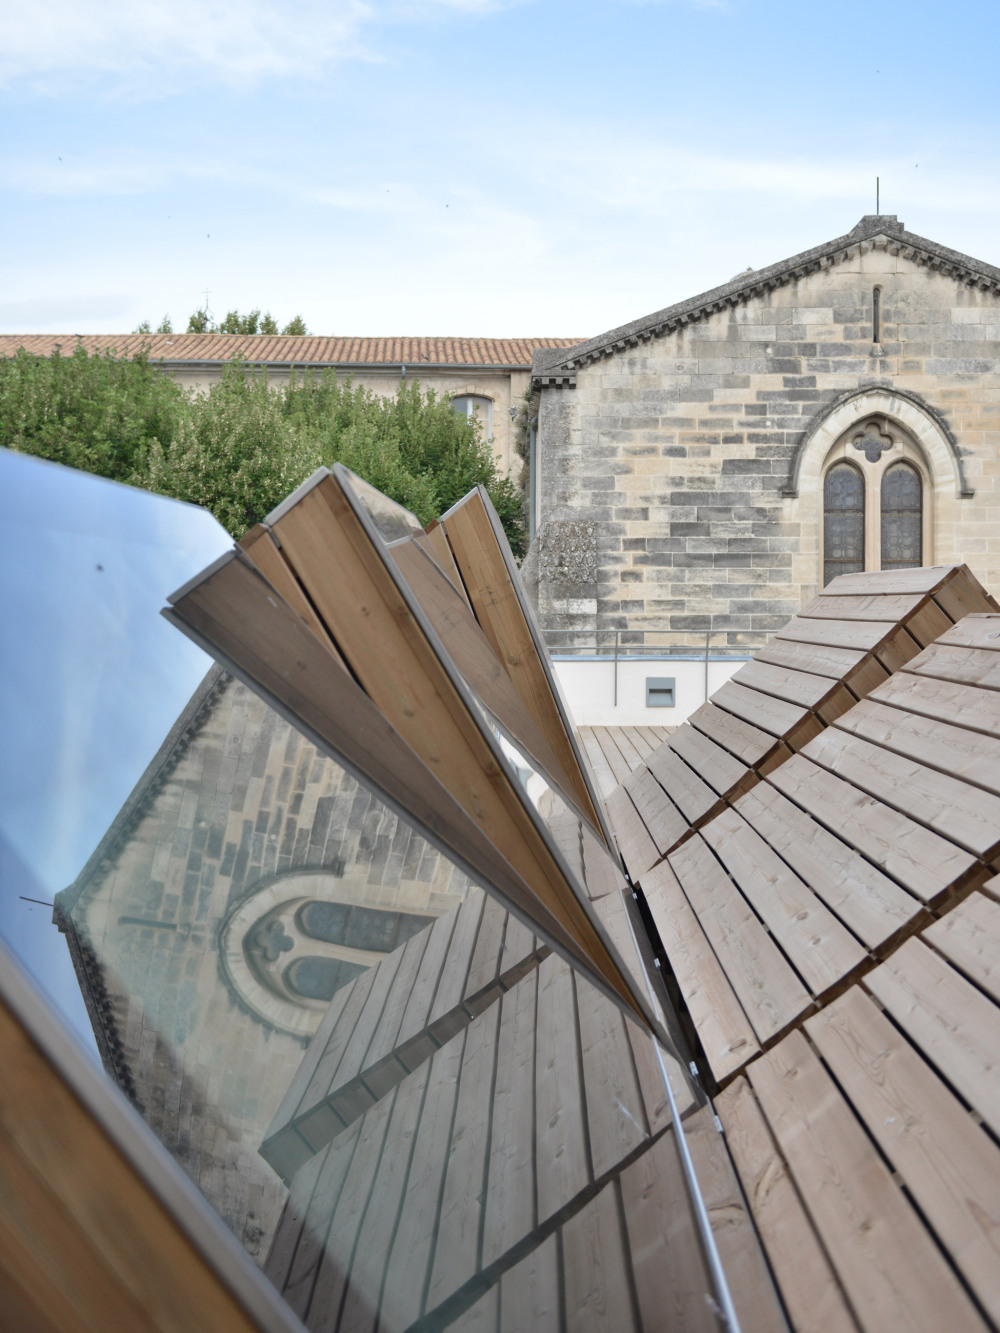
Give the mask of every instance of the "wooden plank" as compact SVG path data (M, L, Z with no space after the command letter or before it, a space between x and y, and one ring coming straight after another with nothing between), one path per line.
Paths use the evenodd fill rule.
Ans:
M964 880L977 864L974 857L901 813L876 800L798 754L767 776L767 781L925 903L932 903Z
M973 648L996 652L1000 650L1000 614L973 614L965 617L942 634L939 641L943 645Z
M413 1140L419 1124L430 1067L429 1063L401 1083L395 1098L384 1144L373 1181L369 1200L359 1232L343 1306L336 1333L374 1333L383 1283L395 1281L396 1275L385 1268L406 1183Z
M850 1333L857 1328L838 1282L797 1193L747 1079L740 1075L714 1099L715 1109L722 1123L727 1143L795 1333Z
M581 741L595 777L601 797L606 800L618 784L619 780L614 773L597 739L594 727L580 727Z
M667 745L649 757L647 766L689 823L696 824L710 815L719 806L719 798L716 792L705 782Z
M381 1019L404 952L397 950L389 954L373 969L375 977L365 1005L352 1032L326 1096L344 1122L359 1114L372 1103L372 1095L355 1079L366 1063L372 1039ZM310 1110L307 1105L302 1109L306 1117L298 1130L315 1143L313 1123Z
M304 1167L292 1185L293 1195L308 1182L313 1173L313 1162L319 1163L319 1171L314 1190L308 1200L292 1263L280 1290L284 1299L301 1318L308 1310L317 1273L324 1252L327 1232L359 1139L363 1121L359 1119L324 1151Z
M503 946L503 960L501 970L501 979L502 985L505 976L519 961L527 958L543 947L527 926L511 913L508 917Z
M510 733L517 745L541 767L561 790L573 800L573 784L515 688L466 602L460 597L446 576L420 546L417 539L393 543L390 554L455 665L473 691Z
M408 1070L393 1057L403 1017L413 1000L413 989L431 933L429 926L410 938L402 948L398 967L380 1019L373 1035L360 1073L368 1089L376 1099L383 1095L403 1077Z
M0 1243L4 1249L0 1258L0 1325L14 1332L105 1333L106 1329L152 1333L209 1327L222 1333L260 1333L256 1312L242 1304L177 1219L177 1200L170 1211L31 1038L12 1010L0 1003L0 1052L4 1073L0 1102Z
M853 704L854 699L839 680L800 670L772 664L758 656L735 672L730 682L775 698L780 701L813 710L821 717L826 717L829 710L842 711Z
M608 814L618 843L619 850L634 883L660 858L660 852L635 808L626 789L619 786L607 801Z
M478 1246L484 1197L500 1005L492 1005L476 1018L468 1028L458 1090L458 1097L451 1135L427 1303L428 1309L434 1309L474 1276L478 1268Z
M644 763L644 754L635 746L624 728L618 727L608 727L606 730L609 738L617 747L624 761L628 765L630 772L634 771Z
M773 1039L812 1005L811 996L698 834L667 859L761 1043Z
M397 1037L396 1054L405 1067L412 1069L429 1054L425 1033L430 1021L431 1009L443 974L444 964L463 904L440 917L432 927L413 988L412 997L406 1008Z
M855 988L806 1024L806 1030L855 1110L905 1184L947 1252L994 1320L1000 1315L1000 1150L960 1103L866 995Z
M873 951L883 947L924 914L917 901L856 851L827 830L768 783L762 783L735 803L734 808L852 931Z
M988 859L1000 849L1000 797L937 770L832 726L811 742L801 755L865 792L979 856Z
M611 1171L648 1137L643 1105L625 1027L627 1021L621 1011L582 977L575 977L590 1152L595 1179L599 1179Z
M289 559L353 671L383 715L415 751L525 882L531 885L536 898L574 940L580 952L627 1004L642 1012L645 1000L632 994L593 923L528 812L521 791L498 763L478 718L468 710L431 641L425 637L404 596L334 476L327 476L309 490L274 525ZM458 558L452 530L445 526ZM339 572L336 581L329 578L331 568Z
M906 942L900 949L865 979L866 988L874 994L921 1052L936 1065L953 1086L995 1132L1000 1131L1000 1067L995 1056L1000 1044L1000 1012L994 1003L917 938Z
M686 1333L718 1333L720 1327L714 1312L715 1297L704 1262L690 1200L673 1132L667 1132L621 1174L620 1178L632 1268L634 1274L641 1327L645 1330L682 1330Z
M712 704L737 718L756 726L776 739L783 740L792 750L800 748L823 728L820 719L808 709L798 704L790 703L737 683L734 679L729 679L712 695Z
M682 815L656 778L646 767L632 775L625 787L639 816L661 855L668 851L687 835L690 827L688 820Z
M461 905L435 998L427 1021L441 1030L439 1039L445 1039L465 1024L457 1013L467 992L466 985L477 935L487 896L480 890L472 890ZM448 1028L441 1029L441 1024L453 1013L455 1018Z
M991 737L948 722L902 712L869 697L836 722L837 728L904 757L995 793L1000 792L1000 737Z
M271 532L261 524L257 524L247 532L238 544L286 603L302 618L328 651L343 665L343 660L329 634L273 538Z
M591 730L599 743L605 759L618 783L624 782L629 776L633 770L629 763L624 759L614 739L613 734L614 729L606 727L595 727Z
M654 749L658 747L658 742L651 741L645 734L645 728L625 726L620 729L630 740L642 760Z
M921 649L926 647L948 629L952 622L933 598L915 613L905 618L904 623L907 632Z
M557 1245L556 1235L552 1234L516 1265L504 1273L500 1283L501 1299L501 1333L560 1333L560 1300Z
M975 892L922 932L922 938L943 954L954 965L996 1001L1000 1004L1000 903L982 893Z
M894 570L869 571L840 575L824 588L823 595L828 597L859 594L904 595L917 593L932 594L963 570L968 574L967 566L950 566L916 567Z
M432 547L439 564L463 598L468 604L468 596L444 529L438 521L434 520L425 531L426 538Z
M744 764L752 768L763 762L776 748L775 737L750 723L734 716L711 701L699 707L689 720L690 725L727 751Z
M900 594L852 594L828 596L823 592L801 610L800 616L806 618L825 618L846 621L903 621L920 608L929 604L929 595L920 593Z
M379 969L375 967L369 969L357 978L349 1001L324 1050L296 1111L296 1129L315 1150L325 1145L343 1126L343 1122L326 1101L327 1093L332 1085L343 1056L366 1005Z
M423 1298L437 1225L440 1193L451 1140L451 1129L467 1032L458 1035L437 1051L430 1066L426 1097L415 1137L398 1223L387 1264L387 1272L393 1275L385 1287L381 1302L380 1325L387 1329L406 1329L422 1314Z
M531 1233L535 1224L534 1095L535 1036L538 977L537 968L502 998L500 1008L498 1050L484 1212L482 1266L486 1268Z
M787 640L775 638L756 653L754 660L767 663L788 669L845 681L867 663L871 656L866 650L793 642Z
M1000 610L996 601L979 583L966 566L962 565L954 576L934 592L934 599L937 604L952 621L958 621L967 614Z
M486 987L495 984L501 968L503 940L505 935L508 913L502 904L492 896L487 896L475 943L464 992L466 998L473 997Z
M499 1322L500 1288L498 1284L490 1288L467 1310L447 1324L448 1333L497 1333Z
M940 1333L941 1329L982 1327L973 1308L938 1250L801 1033L793 1032L746 1071L752 1086L847 1296L867 1330L906 1329L908 1333Z
M625 1240L622 1231L616 1182L612 1182L563 1225L562 1237L566 1333L638 1333L633 1311Z
M785 1328L785 1322L735 1170L718 1129L718 1122L711 1105L705 1104L685 1120L684 1131L699 1187L729 1286L740 1328L745 1333L777 1333Z
M679 727L668 744L673 752L678 755L721 797L737 789L748 777L748 766L693 726L685 724Z
M716 1080L722 1082L761 1049L752 1027L669 863L664 861L643 878L642 889L671 967Z
M535 1078L536 1098L535 1116L538 1225L543 1225L589 1184L590 1174L584 1128L577 1038L578 1028L570 966L552 955L538 968L538 991Z
M906 663L919 654L921 646L909 633L905 627L901 627L874 651L879 664L890 674L901 669ZM856 675L848 683L850 689L860 697L869 692L874 686L866 681L863 688L859 689L859 681Z
M480 491L472 492L440 518L476 617L500 660L573 785L575 793L587 815L600 828L600 820L564 716L534 638L520 589L511 578Z
M1000 738L1000 695L973 685L957 684L904 670L892 676L868 696L869 700Z
M816 997L840 983L867 960L867 952L810 889L735 810L728 810L705 825L700 834L728 871L736 884Z
M371 1198L383 1146L396 1097L394 1092L376 1104L362 1119L356 1147L330 1221L307 1314L312 1319L313 1313L338 1311L343 1300L360 1230Z
M795 617L775 635L778 640L804 644L873 652L899 628L894 620L882 621L820 618L813 619L800 615Z
M906 670L920 675L961 684L975 685L983 689L1000 690L1000 655L988 649L973 649L934 643L906 665Z

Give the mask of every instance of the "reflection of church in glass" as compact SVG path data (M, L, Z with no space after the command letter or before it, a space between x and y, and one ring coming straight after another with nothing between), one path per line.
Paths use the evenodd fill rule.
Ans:
M65 929L105 1065L250 1252L263 1259L285 1190L256 1149L332 993L464 898L468 880L335 763L324 757L250 691L213 667L76 882L57 897L57 918Z

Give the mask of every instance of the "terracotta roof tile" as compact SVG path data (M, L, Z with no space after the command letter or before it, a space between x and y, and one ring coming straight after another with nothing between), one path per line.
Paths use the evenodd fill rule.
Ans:
M383 337L375 338L308 336L299 337L209 334L25 335L0 335L0 356L13 356L20 347L37 356L50 357L58 346L62 355L70 355L79 342L90 353L113 352L129 358L147 347L151 359L173 362L226 362L241 354L251 361L278 364L353 366L394 365L418 366L497 367L529 370L535 350L569 348L582 340L571 338L515 338Z

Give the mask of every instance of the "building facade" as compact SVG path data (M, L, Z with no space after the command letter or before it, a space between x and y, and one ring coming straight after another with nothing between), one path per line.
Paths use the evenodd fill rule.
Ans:
M533 459L535 542L526 567L550 647L607 652L617 633L620 645L678 653L705 645L741 656L758 647L838 572L966 561L987 588L1000 584L1000 269L911 234L892 216L867 216L848 234L763 270L749 270L720 287L563 351L536 352L533 382L540 401Z
M452 396L456 409L478 418L504 473L519 473L521 463L515 448L512 420L530 385L532 354L538 350L566 347L579 340L568 338L487 338L274 336L204 334L57 335L0 335L0 356L13 356L21 346L36 356L69 355L81 344L89 354L113 354L130 357L143 352L184 387L205 391L220 380L224 366L239 356L266 370L275 387L285 384L293 372L331 370L376 393L393 396L401 384L417 381L423 390Z

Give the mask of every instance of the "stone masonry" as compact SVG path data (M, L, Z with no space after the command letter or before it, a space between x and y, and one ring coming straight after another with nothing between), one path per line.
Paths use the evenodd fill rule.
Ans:
M746 272L724 286L562 352L536 353L533 384L540 397L536 458L537 538L529 565L549 646L608 644L617 629L624 644L695 645L711 630L716 645L751 652L813 597L820 581L823 474L836 449L858 424L875 417L925 474L924 564L966 561L986 587L1000 587L1000 270L911 234L894 217L867 216L847 235L768 269ZM879 328L873 329L874 289L879 288Z

